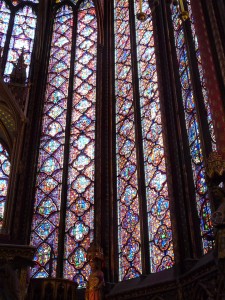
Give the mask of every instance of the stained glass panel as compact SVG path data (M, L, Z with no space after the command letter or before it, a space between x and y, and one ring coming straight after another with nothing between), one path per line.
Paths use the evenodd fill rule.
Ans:
M27 66L26 73L28 78L30 66L32 52L33 48L36 24L37 18L31 7L26 6L17 12L15 16L13 29L9 47L7 61L4 73L6 82L7 82L12 71L14 65L18 60L19 56L24 48L24 54L25 62Z
M137 164L135 138L134 108L133 99L132 71L131 58L131 45L130 36L129 13L129 2L126 0L115 1L114 19L115 17L115 75L116 117L116 147L117 169L117 198L118 220L118 241L119 263L119 272L120 280L128 279L136 277L140 275L142 271L141 258L141 250L140 229L139 208L138 186L137 175Z
M2 48L0 52L0 57L2 57L3 53L3 49L5 44L6 38L6 36L8 28L10 17L10 11L5 2L6 1L0 1L0 47Z
M71 8L67 6L63 6L57 12L54 23L49 65L48 70L48 76L44 107L44 114L42 124L42 132L40 144L37 175L34 217L33 216L31 242L37 249L34 260L38 263L32 271L34 277L47 277L56 275L56 264L58 253L58 232L61 203L62 177L64 157L65 129L66 123L66 115L70 69L72 32L73 24L73 13Z
M207 253L212 246L211 242L207 240L206 235L211 228L210 218L211 214L210 202L208 196L208 192L205 177L205 169L203 159L202 147L199 132L199 127L195 103L196 99L194 98L193 89L191 82L191 77L186 45L182 23L176 8L173 7L172 15L173 21L176 50L179 66L179 70L182 92L182 99L184 108L186 125L192 163L193 177L196 190L196 201L197 209L200 221L200 227L204 253Z
M2 228L4 215L6 202L7 192L9 179L10 169L9 155L5 148L4 148L2 144L0 144L0 229Z
M88 277L90 273L90 268L86 261L86 253L91 241L93 240L94 218L94 174L95 168L94 164L95 142L95 114L96 92L96 74L97 52L97 19L93 1L87 0L81 4L78 15L75 68L74 73L74 83L73 100L72 117L70 133L70 147L69 160L68 183L67 208L66 215L66 223L64 263L64 277L78 282L80 287L85 286Z
M69 0L76 5L77 4L79 0ZM60 3L66 0L54 0L57 2L55 3Z
M201 55L199 49L198 43L198 39L195 31L194 20L192 12L190 0L185 0L187 1L189 16L190 16L191 26L193 36L194 44L195 42L195 47L196 55L198 63L198 67L201 83L203 97L207 113L208 124L209 126L211 138L212 146L213 150L216 151L216 144L214 130L212 121L212 117L209 105L208 98L208 91L205 84L205 80L202 66Z
M161 116L156 62L155 45L153 33L153 27L151 13L149 7L148 0L143 0L143 9L149 17L145 22L136 21L136 32L139 75L139 86L142 128L142 132L144 155L145 181L146 185L146 191L149 233L150 249L151 272L155 272L172 267L174 263L174 259L171 222L170 218L169 201L167 181L166 169ZM137 11L139 7L139 1L136 1Z
M12 0L12 4L15 6L20 3L22 2L29 1L35 3L39 3L39 0Z

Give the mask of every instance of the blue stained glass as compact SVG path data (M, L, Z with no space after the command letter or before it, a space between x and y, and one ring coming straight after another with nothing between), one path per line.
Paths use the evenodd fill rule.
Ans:
M53 28L53 33L51 45L50 59L48 69L48 76L46 88L42 126L42 133L40 143L36 184L36 190L34 212L32 227L31 244L38 248L34 258L38 263L36 267L32 269L32 277L37 278L52 276L56 276L56 264L58 252L58 241L61 201L62 179L62 174L64 158L63 156L64 152L67 101L68 95L68 86L70 71L71 45L73 22L73 13L71 8L67 6L62 6L56 13ZM43 254L41 250L45 246L45 259L43 259ZM63 20L63 26L60 25Z
M196 109L196 105L191 80L189 63L186 42L184 36L184 31L181 19L180 19L176 8L174 6L172 12L172 16L177 57L179 65L179 69L182 91L182 98L185 116L186 126L188 137L192 162L193 179L196 189L196 205L200 221L200 227L202 238L202 242L204 253L207 253L212 247L212 242L208 241L206 237L207 232L211 227L210 217L211 213L210 202L208 198L208 192L205 177L205 170L202 151L202 148L199 131L199 127ZM209 128L211 125L211 115L206 97L204 100L208 114L208 118ZM201 73L200 57L198 57L198 65ZM194 27L192 23L192 31L195 36ZM214 140L213 132L211 129L212 141ZM188 1L189 7L189 12L191 12L190 4ZM199 79L203 80L203 76ZM197 44L195 44L196 48Z
M6 38L6 36L8 28L10 17L10 11L7 5L6 6L6 2L1 0L0 3L0 47L2 48L0 53L0 57L2 57L3 53L3 49L5 44Z
M35 33L37 17L30 6L26 6L16 12L9 48L8 54L7 61L4 73L5 79L7 81L9 80L9 76L12 72L14 64L17 62L23 48L24 54L25 64L27 65L26 72L27 78L28 78L33 48Z

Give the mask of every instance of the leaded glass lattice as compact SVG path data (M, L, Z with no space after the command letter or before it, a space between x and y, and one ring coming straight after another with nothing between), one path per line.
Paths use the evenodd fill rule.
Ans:
M171 223L170 218L168 192L167 180L162 130L161 116L156 63L155 49L153 33L153 26L148 1L143 1L143 6L149 18L143 24L134 17L136 27L132 27L130 8L131 2L125 1L115 1L115 60L116 88L115 92L116 102L117 172L118 225L119 275L121 280L136 277L142 272L141 253L141 241L139 197L140 192L137 171L139 167L137 157L138 147L136 139L138 127L141 126L143 146L143 153L146 194L145 194L148 219L149 245L151 272L156 272L173 266L174 260ZM131 37L136 31L136 36L138 72L139 82L134 81L132 69L136 51L131 47ZM135 122L134 101L139 101L140 107L141 125ZM134 100L134 87L139 89L139 99ZM138 10L139 3L135 2L134 11Z
M9 155L7 151L0 142L0 229L2 228L5 210L7 193L8 187L10 170L10 166Z
M84 286L87 279L90 273L90 269L86 259L86 253L91 241L93 240L94 220L94 175L95 167L94 163L95 145L95 126L96 78L97 50L97 25L96 14L93 2L89 0L83 2L78 13L75 66L74 73L74 85L70 134L69 168L68 175L68 188L66 218L64 264L64 276L79 283L80 287Z
M142 273L141 256L141 245L140 230L139 207L138 188L137 175L137 162L135 140L134 107L133 100L131 53L130 29L129 20L129 3L125 0L115 1L115 58L116 88L115 92L116 100L116 131L117 171L118 230L119 271L120 276L120 280L133 278L138 276Z
M5 44L6 38L6 36L8 28L10 17L10 11L8 7L7 6L5 1L0 1L0 45L1 49L0 53L0 57L2 57L3 53L3 49Z
M150 258L151 272L155 272L172 267L174 263L174 258L171 222L170 218L169 201L164 146L159 94L156 64L155 44L153 34L153 27L151 11L147 0L143 2L143 10L149 16L145 23L136 19L136 31L137 49L139 73L139 87L141 114L143 147L145 175L146 192L148 219L148 227L150 246ZM136 12L139 6L139 1L136 1Z
M5 80L8 81L10 75L13 69L14 64L17 62L23 48L25 62L27 66L26 73L28 78L33 47L36 25L37 18L31 7L25 6L16 13L11 37L10 42L5 70L4 72Z
M50 57L48 72L48 76L42 124L42 134L40 144L36 186L35 207L32 225L32 232L31 243L37 247L37 249L34 260L38 263L32 271L34 277L41 277L56 276L56 268L58 252L58 240L61 202L62 180L64 156L66 118L67 110L68 89L70 70L72 30L73 26L73 13L71 8L67 6L63 6L57 11L54 23Z
M31 243L37 247L35 259L38 264L33 273L34 277L56 276L59 243L64 250L63 257L63 277L78 282L80 287L84 287L90 273L90 268L86 260L86 253L93 239L94 219L94 178L95 168L94 164L95 148L95 120L96 84L97 52L97 20L94 2L87 0L80 3L78 10L74 14L74 6L63 5L57 12L54 23L47 83L42 126L42 134L40 143L35 206ZM59 238L59 225L65 223L64 239ZM67 185L62 185L63 177L67 177ZM61 207L66 203L66 209L63 215ZM74 43L75 53L70 53ZM70 77L73 76L72 91ZM72 31L76 25L76 34ZM65 125L69 119L71 124ZM67 108L72 105L72 110ZM68 169L64 166L68 163ZM64 154L68 153L67 159ZM63 198L63 194L68 196Z
M210 230L212 225L210 220L211 214L210 202L208 196L208 190L205 178L205 170L202 149L202 144L200 139L199 126L194 95L192 86L189 62L188 58L187 49L182 21L179 17L179 13L175 7L173 7L172 14L176 50L181 84L182 99L185 116L186 127L189 143L193 176L196 192L196 201L197 209L200 221L200 227L202 239L204 253L207 253L212 246L212 242L208 241L207 236L208 231ZM208 119L210 124L210 119Z
M216 144L214 130L212 121L212 117L210 108L208 100L208 91L205 84L205 80L202 65L201 55L200 53L198 43L198 38L195 31L194 20L192 13L191 5L190 0L185 0L187 1L189 16L190 16L191 26L193 38L195 45L195 50L198 63L198 67L200 78L202 90L203 97L205 106L207 113L208 124L210 132L211 137L212 147L213 151L216 151Z

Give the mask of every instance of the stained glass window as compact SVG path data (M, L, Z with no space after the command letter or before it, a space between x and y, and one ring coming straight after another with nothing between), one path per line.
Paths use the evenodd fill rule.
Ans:
M35 34L37 19L36 11L37 7L37 4L33 4L33 6L29 6L30 2L39 3L36 1L12 1L13 6L23 2L23 6L14 7L7 2L2 0L0 0L0 47L1 67L4 72L4 80L9 82L9 78L14 66L17 62L20 55L23 50L26 67L26 76L28 79L29 73L32 53L33 49Z
M142 7L147 16L146 22L140 22L136 16L139 9L140 1L114 0L114 35L105 39L113 38L114 44L113 49L103 49L104 54L114 50L114 65L111 70L103 63L102 70L114 75L115 82L110 87L113 91L114 115L108 117L114 126L106 134L108 140L115 141L115 151L111 163L115 162L115 173L116 181L112 183L115 193L115 219L107 221L116 231L119 281L137 277L147 270L153 273L170 268L175 264L174 244L173 240L176 233L172 233L172 204L179 203L173 190L174 184L169 176L175 167L170 165L171 146L168 135L170 129L165 126L174 120L174 137L180 134L178 127L188 134L177 143L182 150L184 140L189 143L188 158L192 170L193 184L196 190L196 213L199 217L204 254L211 248L211 244L206 238L206 234L211 227L210 220L211 209L205 179L205 172L201 134L187 46L183 24L175 7L172 12L172 18L169 23L171 49L175 55L165 59L171 67L166 71L169 75L174 66L179 66L173 88L176 93L180 93L183 123L176 119L173 113L165 111L167 101L171 101L171 108L175 103L172 95L165 95L166 88L161 84L163 76L161 66L163 60L159 47L160 43L164 43L157 38L159 31L156 14L152 12L148 0L142 1ZM95 149L100 140L96 140L96 112L98 27L94 1L86 0L55 0L52 7L54 21L48 31L53 33L49 40L50 50L46 55L49 59L47 70L45 93L43 97L43 110L35 192L34 214L32 223L31 244L37 248L35 256L36 265L32 270L32 277L61 277L78 282L79 287L85 287L90 270L87 260L87 250L94 238L95 201ZM36 17L31 7L19 5L20 9L16 12L7 61L5 75L9 75L13 65L21 51L20 43L24 43L28 72L33 45ZM212 120L196 34L189 1L187 2L191 19L190 25L196 57L196 66L202 91L202 98L206 108L206 117L212 144L212 149L216 149ZM176 157L179 170L181 156L178 152ZM185 175L179 181L182 189ZM167 120L167 113L171 116ZM111 136L111 130L115 135ZM107 169L108 174L112 171Z
M170 218L168 192L163 138L157 73L152 21L148 1L143 1L143 6L149 17L145 24L136 20L136 26L132 27L130 20L129 7L129 2L125 0L115 1L115 63L116 85L115 95L116 99L117 165L118 232L119 264L120 280L136 277L142 272L141 250L140 214L139 201L140 190L137 174L138 165L137 154L140 146L136 140L138 127L141 126L145 182L145 195L148 218L149 246L151 271L154 272L171 267L174 263L171 223ZM132 65L136 51L131 47L131 35L136 32L138 74L139 82L134 84ZM135 101L138 101L140 108L141 124L135 123ZM134 87L139 89L139 97L135 100Z
M97 51L97 22L95 8L92 1L87 0L80 3L78 7L64 5L57 10L54 22L47 82L42 124L42 133L40 143L36 187L36 191L31 243L37 247L35 258L37 264L33 271L33 277L40 277L57 276L56 270L59 259L58 247L64 244L63 263L63 276L79 283L80 287L84 286L90 273L89 267L86 261L86 252L93 238L94 220L94 177L95 127L96 77ZM59 228L63 223L65 227L64 237L59 238ZM67 179L67 184L62 184L63 178ZM73 31L75 25L77 30L74 36ZM62 206L66 206L65 211L62 213ZM71 52L74 44L76 50ZM68 130L66 123L70 120Z
M139 74L139 87L142 129L144 165L146 192L149 232L149 236L151 264L151 271L154 272L165 269L173 266L174 260L171 223L170 218L169 201L167 180L163 134L159 94L158 79L156 67L156 63L155 44L153 34L153 26L151 12L148 6L148 1L143 1L143 8L149 17L148 22L136 21L136 34ZM136 1L136 12L138 9L139 1Z
M202 239L204 253L207 253L212 246L212 242L208 241L207 234L211 228L211 220L210 222L211 213L210 202L208 196L208 191L205 178L205 170L202 143L200 136L199 122L196 107L196 98L194 95L191 74L186 41L182 20L179 18L179 14L175 6L173 7L172 14L175 42L181 85L182 99L184 110L186 127L190 150L192 170L193 172L193 178L196 191L196 201L197 209L200 221L200 227ZM211 135L212 144L212 148L216 150L215 140L210 110L208 101L207 90L206 91L201 62L201 57L198 48L198 42L195 33L193 20L191 11L190 2L188 4L191 21L192 31L195 44L195 48L198 62L198 66L202 88L202 92L206 108L209 127Z
M2 228L4 215L6 203L6 199L8 186L9 181L10 167L9 155L7 151L3 146L4 145L0 144L0 229Z
M124 0L115 2L115 36L116 40L115 57L116 89L115 93L117 101L116 106L117 156L117 177L118 209L118 234L120 279L128 279L140 275L142 271L141 258L141 243L140 230L138 189L137 174L137 162L135 140L134 107L133 100L131 54L130 27L129 26L129 5L128 1Z
M70 279L74 279L82 285L90 271L86 261L86 252L93 238L94 220L94 172L95 168L94 163L95 141L95 113L96 91L96 73L97 35L97 22L93 2L89 1L85 1L81 6L78 14L77 29L76 52L74 71L74 87L72 105L72 115L70 133L70 146L69 159L68 182L68 187L66 217L65 249L64 258L65 262L64 267L64 276Z
M191 23L191 27L195 46L195 50L198 63L198 67L200 78L201 83L202 91L204 102L206 108L207 114L207 118L210 132L211 138L212 148L215 152L216 150L216 144L214 130L212 122L211 110L210 109L208 99L208 91L206 88L205 84L205 80L202 66L201 55L199 49L198 42L198 38L195 31L194 20L191 7L190 0L187 0L188 10Z
M33 271L35 277L56 276L56 263L58 250L58 232L61 202L61 197L64 155L66 116L68 93L68 84L70 71L71 49L71 45L73 22L73 13L70 7L64 6L56 14L53 30L52 44L48 72L48 81L46 91L44 110L44 114L42 124L42 134L40 144L38 167L38 172L36 186L35 211L32 226L33 230L31 242L36 246L38 246L35 259L39 264Z
M6 36L8 28L10 17L10 11L5 2L6 1L0 1L0 45L1 49L0 56L1 58L3 54L3 49L5 44L6 38Z
M24 54L25 62L27 66L26 73L27 71L27 78L29 74L29 69L31 60L31 56L33 48L35 32L37 18L31 7L25 6L16 13L14 21L14 24L10 41L9 49L8 54L7 61L4 74L7 81L11 73L14 65L18 60L23 48Z

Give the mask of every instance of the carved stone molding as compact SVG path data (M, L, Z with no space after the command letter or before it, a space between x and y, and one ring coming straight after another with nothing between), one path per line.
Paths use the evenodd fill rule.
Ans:
M31 246L22 245L4 244L0 244L0 261L5 262L7 262L12 261L18 259L26 260L28 262L32 262L35 250L35 248Z
M25 299L28 285L28 267L34 263L32 261L33 259L35 248L31 246L20 245L4 244L0 244L0 299L18 299L23 300Z
M31 279L29 288L28 293L27 300L47 300L45 299L54 300L74 300L78 299L77 296L77 283L73 282L69 280L57 278L39 278L37 279Z

